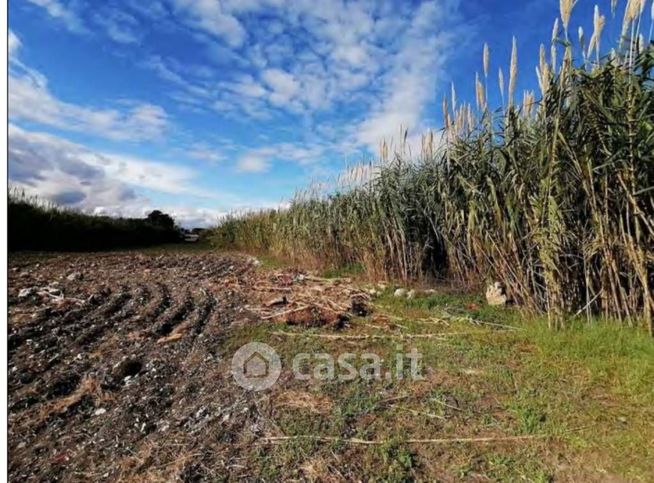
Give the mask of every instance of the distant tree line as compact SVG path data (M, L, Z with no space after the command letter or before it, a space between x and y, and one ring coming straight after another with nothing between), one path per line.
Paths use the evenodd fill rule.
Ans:
M181 231L175 224L174 220L171 216L156 210L152 212L145 218L116 218L107 216L91 215L60 207L14 191L8 198L8 246L10 251L22 250L67 251L95 251L119 248L141 247L181 241Z

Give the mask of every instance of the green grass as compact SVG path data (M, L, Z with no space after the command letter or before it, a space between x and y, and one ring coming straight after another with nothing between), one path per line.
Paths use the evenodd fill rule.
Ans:
M439 293L409 301L394 298L389 291L375 301L375 314L357 319L342 334L382 333L386 334L439 332L455 334L443 341L389 339L354 341L274 337L269 333L276 330L301 331L297 328L281 328L274 324L258 324L236 329L225 342L225 358L242 343L253 340L265 341L279 352L286 369L295 354L300 352L340 354L344 351L376 353L387 360L401 347L405 350L415 346L423 356L426 380L332 381L297 381L289 379L272 389L276 395L293 389L329 399L333 407L320 415L301 408L280 408L273 411L274 422L283 434L332 436L386 441L382 446L362 447L341 442L323 443L302 439L271 447L264 456L247 455L248 463L270 478L298 478L305 474L300 468L310 462L328 476L335 468L347 478L373 477L382 481L489 478L494 481L530 481L623 479L647 482L654 478L653 425L654 344L642 330L619 328L611 321L576 322L569 330L549 331L543 320L523 315L517 308L492 308L479 304L480 298L473 294ZM498 443L434 446L405 443L408 438L446 438L489 435L533 435L535 440L516 443ZM367 326L383 323L376 319L384 314L393 315L391 322L403 326L384 330ZM519 330L509 331L471 323L468 318L514 326ZM450 325L426 323L429 318L444 318ZM310 329L306 333L323 333L324 329Z
M326 270L321 275L326 278L335 278L354 277L362 275L365 271L365 267L360 263L352 263L334 268L330 268Z

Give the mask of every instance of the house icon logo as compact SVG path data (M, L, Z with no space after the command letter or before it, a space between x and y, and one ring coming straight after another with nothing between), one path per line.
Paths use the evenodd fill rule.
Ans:
M267 389L274 385L281 373L281 362L279 356L273 348L266 344L257 342L253 342L242 346L234 355L232 359L231 369L232 375L236 383L247 390L255 391L259 391Z

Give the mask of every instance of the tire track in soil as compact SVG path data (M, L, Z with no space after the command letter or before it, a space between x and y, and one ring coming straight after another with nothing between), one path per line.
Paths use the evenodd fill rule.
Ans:
M74 333L63 333L59 331L53 331L52 335L46 337L43 345L49 348L62 351L56 356L48 360L46 364L31 370L35 380L18 391L19 395L27 394L28 396L18 401L17 406L26 409L32 405L58 397L65 397L74 391L82 378L82 374L91 366L87 363L81 363L73 367L76 357L84 351L88 351L101 342L101 338L104 333L132 315L137 311L141 302L149 297L150 291L144 286L137 287L136 295L132 295L129 288L122 286L120 292L105 303L88 312L85 318L91 325L73 340L73 345L61 348L58 343L62 336L74 337ZM46 372L49 380L55 379L54 383L45 392L40 394L35 388L47 383L43 376ZM64 390L59 388L69 388Z
M38 311L34 320L28 323L12 329L10 328L8 339L8 353L10 362L16 351L26 340L35 338L49 330L62 331L66 328L79 323L87 315L97 309L97 305L87 300L82 307L71 310L45 308ZM95 295L96 297L96 303L102 303L108 298L109 294L105 291L101 291Z
M179 435L181 430L188 447L202 443L202 437L195 444L187 438L195 438L215 421L206 414L208 401L213 401L212 390L223 402L232 404L236 396L227 392L218 369L220 345L230 325L241 313L242 301L231 286L242 283L249 266L241 259L216 255L152 256L125 254L103 254L82 256L25 257L19 268L30 276L10 277L11 305L25 312L34 301L19 300L14 294L24 286L58 278L63 281L64 293L86 300L82 306L60 308L33 306L40 312L27 323L10 323L9 471L12 479L92 479L106 473L116 477L121 470L121 464L165 438L167 428ZM80 269L93 271L78 285L65 281L66 272ZM191 464L185 473L195 473Z

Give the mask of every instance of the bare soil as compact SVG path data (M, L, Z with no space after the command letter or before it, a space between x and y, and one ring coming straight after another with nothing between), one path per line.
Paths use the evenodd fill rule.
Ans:
M9 307L9 475L12 480L53 480L180 479L186 481L207 480L239 474L239 449L246 431L253 438L258 430L257 412L248 393L235 386L229 372L229 357L224 341L231 328L252 324L261 316L270 321L315 325L337 325L347 320L348 303L357 289L318 279L309 284L321 293L301 301L306 274L289 270L263 274L256 270L257 260L244 256L222 256L208 253L149 255L128 252L115 254L15 255L10 258L8 299ZM330 296L330 307L315 305L325 292Z

